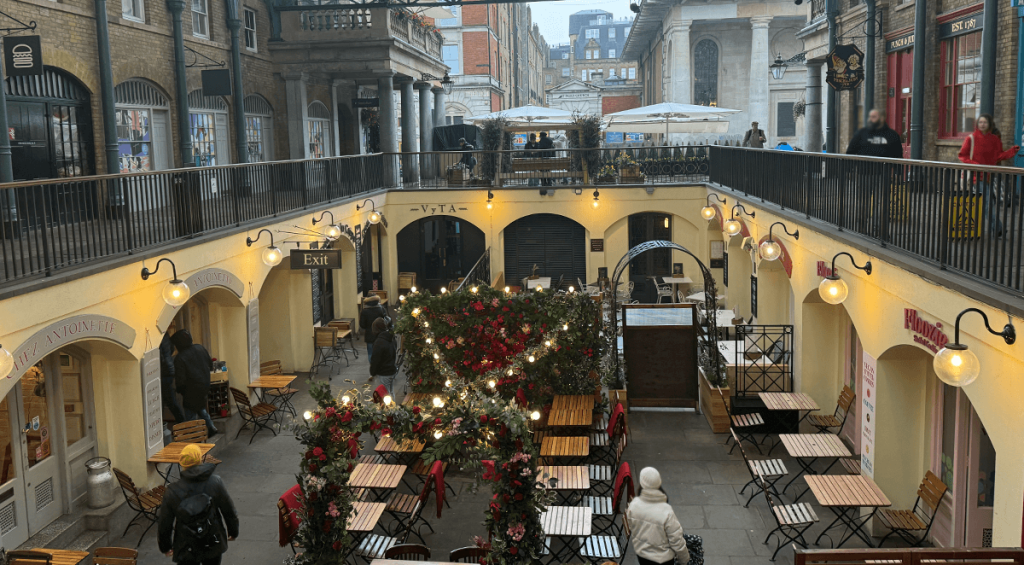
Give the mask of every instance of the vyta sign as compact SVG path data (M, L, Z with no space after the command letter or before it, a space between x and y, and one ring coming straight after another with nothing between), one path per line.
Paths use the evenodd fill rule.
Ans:
M940 322L933 323L921 318L915 309L906 308L904 311L904 328L911 330L914 334L914 341L919 344L936 353L948 343L949 339L947 335L943 332L943 324Z

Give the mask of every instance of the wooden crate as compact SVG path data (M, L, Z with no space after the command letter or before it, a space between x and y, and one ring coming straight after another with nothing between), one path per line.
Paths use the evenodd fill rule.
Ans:
M703 369L699 369L700 402L701 410L714 433L728 433L730 426L729 416L716 387L713 387L704 375ZM720 390L725 397L725 402L731 406L731 388L725 387Z

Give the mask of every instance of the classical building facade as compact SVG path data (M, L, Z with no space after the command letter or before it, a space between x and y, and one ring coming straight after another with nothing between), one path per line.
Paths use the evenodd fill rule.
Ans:
M554 46L550 48L548 67L545 71L545 83L548 89L574 79L584 82L620 81L629 84L638 84L636 61L622 57L622 49L633 23L631 18L614 19L612 13L601 10L586 10L570 15L568 44Z
M758 121L772 147L782 140L794 143L802 137L802 122L795 117L794 107L803 101L805 84L802 65L792 64L782 80L773 80L769 67L777 55L787 60L803 52L803 42L796 36L806 22L807 7L784 1L715 1L699 5L680 2L644 2L623 49L622 57L638 61L645 105L668 101L689 104L712 105L741 111L731 117L728 132L724 134L674 135L673 141L740 141L752 121Z

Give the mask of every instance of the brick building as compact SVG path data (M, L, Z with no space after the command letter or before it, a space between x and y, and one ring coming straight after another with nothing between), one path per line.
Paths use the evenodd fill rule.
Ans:
M910 114L914 103L922 103L924 109L922 159L954 162L964 139L972 130L987 88L994 89L994 117L1003 134L1004 146L1016 143L1013 135L1018 76L1016 56L1018 41L1016 11L1006 8L998 13L996 64L994 85L982 83L982 39L984 32L984 3L973 0L933 0L927 3L926 38L919 41L914 32L915 4L913 0L877 1L882 26L875 38L874 106L887 110L887 123L904 137L904 155L910 157ZM836 146L843 151L853 134L863 123L869 105L863 84L858 90L836 93ZM827 48L827 25L823 3L813 2L808 22L800 34L806 42L809 64L824 77ZM840 43L854 43L863 51L867 46L866 28L867 6L863 1L838 1L837 33L844 38ZM914 49L925 48L925 90L919 94L912 91ZM821 116L830 115L825 103ZM826 118L822 117L821 132Z
M112 86L105 89L102 78L108 64L103 60L96 19L97 0L11 0L3 10L21 21L36 21L42 41L44 77L8 77L4 82L14 179L65 177L95 173L139 171L356 153L362 148L359 113L348 105L365 88L376 89L385 75L393 82L420 79L423 72L443 76L439 36L429 31L432 26L404 11L371 10L271 11L272 4L258 0L239 0L235 3L206 0L159 2L152 0L108 0L99 6L106 10ZM241 93L233 86L231 95L204 96L200 72L218 69L240 76ZM232 26L237 24L240 73L233 70ZM176 44L172 9L179 10L182 41ZM113 115L103 114L103 99L112 97ZM360 44L362 57L352 57L354 43ZM115 132L117 140L106 140L107 131ZM304 58L317 50L317 60ZM393 109L397 129L398 111Z
M636 61L622 58L622 50L634 20L628 18L615 19L611 13L601 10L585 10L571 15L569 25L570 44L551 46L549 53L549 63L545 73L545 84L549 89L575 79L583 82L602 81L623 81L627 84L638 84Z

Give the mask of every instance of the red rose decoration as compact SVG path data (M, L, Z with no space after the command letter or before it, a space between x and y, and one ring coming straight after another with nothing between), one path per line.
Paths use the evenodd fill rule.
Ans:
M480 416L480 420L481 424L486 424L488 421L488 416L485 414Z
M515 499L516 501L520 501L523 500L523 494L521 493L516 493L515 495Z
M316 447L313 451L313 455L318 457L323 454L323 449L320 447Z
M314 456L312 451L308 451L305 453L305 457L308 461L308 459L312 459L313 457Z
M312 473L316 473L318 468L317 464L315 463L310 463L309 466L309 471Z
M441 425L442 423L442 422L441 418L436 418L434 422L435 425Z
M516 547L513 547L509 548L509 553L513 555L517 555L518 553L518 548Z
M421 412L421 408L418 406L414 406L412 410L414 414L418 414L417 415Z
M340 418L341 423L342 422L350 422L353 418L353 413L350 411L346 411Z
M332 549L335 551L340 551L342 547L342 545L341 541L335 541L332 545Z

